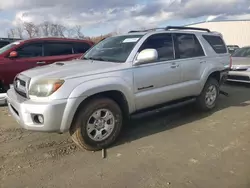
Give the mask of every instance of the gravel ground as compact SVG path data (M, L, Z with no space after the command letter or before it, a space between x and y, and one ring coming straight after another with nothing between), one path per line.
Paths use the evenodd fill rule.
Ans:
M191 104L169 110L165 109L135 117L126 126L117 144L108 150L106 159L102 159L101 152L89 152L78 149L71 141L68 134L61 135L57 134L32 132L21 129L9 115L5 107L0 107L0 188L42 188L86 187L97 188L147 188L151 187L158 188L165 187L183 188L196 187L209 188L213 187L228 188L250 188L250 151L249 147L250 137L250 89L243 85L239 86L231 85L223 88L231 95L228 97L220 96L218 107L214 112L206 113L192 112L193 108Z

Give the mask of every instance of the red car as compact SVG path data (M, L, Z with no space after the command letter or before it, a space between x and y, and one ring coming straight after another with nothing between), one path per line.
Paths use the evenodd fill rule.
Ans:
M34 39L22 40L11 43L7 45L0 49L0 100L1 102L1 97L9 88L12 83L15 76L19 73L25 70L38 66L47 65L56 62L61 61L65 61L75 59L81 57L88 49L94 45L94 43L90 41L86 40L73 39L59 38L36 38Z

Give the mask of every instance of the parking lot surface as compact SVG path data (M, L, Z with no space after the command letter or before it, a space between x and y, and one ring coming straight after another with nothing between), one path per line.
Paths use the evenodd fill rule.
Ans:
M7 188L11 187L20 188L28 187L59 188L69 187L104 188L164 188L170 187L179 188L199 187L206 188L216 187L225 188L250 188L250 150L249 146L250 140L250 88L244 85L230 85L224 86L223 90L229 93L230 97L220 96L218 107L213 112L203 113L195 111L192 104L172 109L165 109L133 118L125 127L117 144L107 150L107 157L103 160L100 152L91 152L78 149L71 141L68 134L61 135L57 134L32 132L21 129L8 114L6 107L0 107L0 188Z

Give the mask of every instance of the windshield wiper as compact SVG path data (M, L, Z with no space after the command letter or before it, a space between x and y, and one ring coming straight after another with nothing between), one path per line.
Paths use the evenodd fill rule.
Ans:
M110 61L105 59L104 58L98 57L94 58L96 57L92 57L88 58L84 57L83 59L87 60L91 60L102 61Z

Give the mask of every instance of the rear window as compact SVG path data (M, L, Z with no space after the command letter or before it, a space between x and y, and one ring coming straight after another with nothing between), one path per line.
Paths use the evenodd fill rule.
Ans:
M44 55L47 56L55 56L66 55L73 54L73 48L72 50L73 45L69 43L64 43L52 42L50 43L45 43L44 46Z
M74 52L75 54L84 53L91 47L88 43L81 42L83 43L78 42L76 43L74 43Z
M220 36L204 35L203 36L203 37L211 46L217 54L220 54L227 53L227 48L222 39Z

